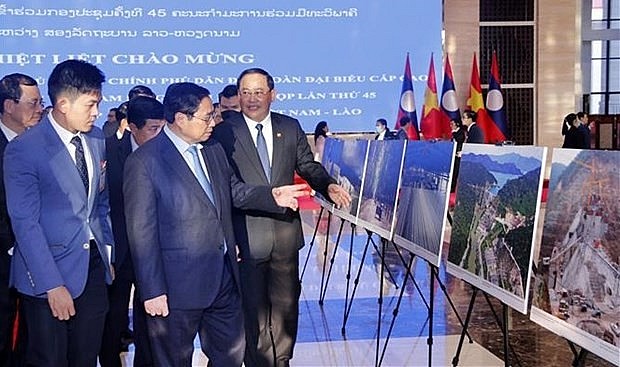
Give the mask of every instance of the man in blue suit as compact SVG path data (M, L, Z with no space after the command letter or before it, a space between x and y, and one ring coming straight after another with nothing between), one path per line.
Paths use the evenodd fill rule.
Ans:
M232 367L242 365L245 343L235 239L233 233L231 211L232 206L248 209L258 209L276 213L285 213L284 207L297 208L296 197L306 194L302 189L306 185L294 185L275 188L264 186L250 186L241 182L234 174L220 145L209 138L214 126L214 109L208 90L192 83L175 83L168 87L163 101L166 124L161 134L146 143L128 157L125 165L123 190L129 243L140 297L144 302L147 318L148 330L155 366L191 366L194 336L198 332L203 350L214 367Z
M106 283L111 283L113 276L111 261L113 241L109 218L108 193L105 180L105 150L103 133L93 125L99 114L98 106L101 99L101 86L105 78L98 68L84 61L68 60L57 65L48 79L48 92L54 110L39 124L13 140L7 147L4 159L4 171L8 209L16 239L11 269L11 283L21 295L21 313L27 328L26 365L41 366L95 366L107 308Z

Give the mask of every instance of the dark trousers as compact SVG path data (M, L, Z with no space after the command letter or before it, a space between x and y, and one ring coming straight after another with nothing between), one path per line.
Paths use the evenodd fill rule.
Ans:
M112 285L108 286L109 308L105 323L101 348L99 354L99 361L102 367L122 367L120 356L121 350L121 338L122 334L128 327L128 321L129 303L131 291L131 287L133 283L133 273L131 265L128 258L116 271L116 277ZM138 298L138 291L134 292L133 313L133 322L135 353L134 354L134 367L141 367L152 366L152 361L148 334L146 331L146 316L143 303Z
M246 334L246 352L244 361L246 367L288 366L289 361L293 356L293 350L297 335L299 313L298 308L300 292L298 251L290 251L281 253L274 249L270 260L262 262L244 261L240 264Z
M450 192L452 193L456 192L457 179L458 179L460 164L461 157L456 157L454 158L454 162L452 174L451 188Z
M108 308L107 291L105 280L105 266L95 244L91 244L91 254L87 281L84 290L80 296L74 299L76 315L65 321L59 320L53 316L47 299L21 295L20 311L26 326L28 336L26 344L25 357L26 366L67 367L93 367L97 365L97 355L100 347L106 313Z
M13 329L17 312L17 292L13 289L9 287L9 274L11 258L6 251L0 246L2 253L0 253L0 367L17 366L16 355L13 351L13 345L14 341L13 336Z
M155 317L147 316L147 327L155 366L168 367L192 367L193 342L195 335L199 334L202 350L209 359L209 364L214 367L230 367L241 366L245 345L245 339L243 327L243 315L240 295L233 278L228 257L226 257L222 280L219 293L214 302L208 307L204 309L189 310L171 308L168 317Z
M151 347L147 327L147 315L144 308L144 303L138 298L139 291L137 288L134 293L132 317L134 334L134 346L135 348L133 364L134 367L149 367L154 366Z

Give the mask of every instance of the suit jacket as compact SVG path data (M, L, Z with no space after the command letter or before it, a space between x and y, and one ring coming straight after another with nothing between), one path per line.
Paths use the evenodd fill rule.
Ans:
M584 146L584 139L582 134L578 127L572 126L568 129L565 135L564 140L562 147L563 148L580 149L584 149L583 144Z
M484 144L485 140L484 135L482 131L478 126L478 125L474 123L468 128L467 135L466 143L473 143Z
M242 208L260 208L275 212L284 212L273 200L270 187L257 187L244 184L235 176L220 145L212 139L204 143L202 153L208 169L217 206L213 205L183 158L166 133L160 133L129 156L125 164L123 188L127 218L131 218L127 223L127 230L136 278L142 300L148 300L166 293L169 307L183 309L194 309L207 307L212 304L220 288L221 278L225 256L236 264L235 242L231 217L232 204ZM234 279L239 286L239 278L237 267L233 266ZM222 252L225 244L227 248L226 255Z
M466 138L465 128L463 127L459 127L456 131L452 131L452 139L456 144L456 152L461 152L462 150L463 143L465 142Z
M7 209L6 197L3 173L3 161L0 159L0 257L9 256L7 252L14 244L15 240L10 221ZM0 157L3 157L8 141L3 132L0 129Z
M116 121L112 122L106 121L102 127L104 135L106 139L110 137L116 137L116 133L120 125L120 123Z
M394 140L395 138L395 137L392 131L391 131L386 127L385 133L383 139L384 140ZM380 134L375 134L374 140L378 140L380 136Z
M113 234L115 242L115 254L114 265L117 270L126 264L131 264L125 219L123 192L123 171L127 157L132 153L131 136L130 132L125 132L121 141L114 135L106 139L106 157L107 161L106 172L106 177L109 189L110 213Z
M296 171L311 187L327 198L327 189L330 183L336 183L328 174L320 163L315 162L306 136L297 120L271 111L271 117L273 136L273 153L271 175L271 182L268 182L264 172L252 137L242 114L236 114L219 125L213 135L222 145L236 174L245 182L251 184L280 186L293 184ZM299 212L288 210L282 214L272 214L262 211L236 210L234 214L235 235L239 244L242 258L258 260L268 259L274 246L292 251L296 251L303 246L304 241Z
M74 161L47 117L37 125L16 138L7 147L4 158L4 170L8 209L17 242L12 260L11 283L22 293L33 296L46 297L46 291L64 284L75 299L82 293L87 279L89 262L89 230L93 234L104 263L110 264L106 245L114 246L109 217L108 191L105 181L104 138L100 129L96 128L84 135L83 143L88 145L92 157L93 177L91 184L91 194L87 196ZM106 265L106 282L111 283L110 269Z
M396 139L399 140L408 140L408 136L406 131L401 128L401 130L400 128L396 134Z
M581 123L580 123L578 127L578 129L582 138L583 142L582 143L582 149L591 149L591 132L589 128L585 125Z

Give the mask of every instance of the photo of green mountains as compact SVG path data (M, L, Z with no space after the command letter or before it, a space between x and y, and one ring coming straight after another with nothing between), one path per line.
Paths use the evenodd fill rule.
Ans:
M495 297L522 313L526 313L534 236L542 181L542 171L546 149L541 147L520 146L466 145L463 149L456 193L456 198L448 258L448 271Z

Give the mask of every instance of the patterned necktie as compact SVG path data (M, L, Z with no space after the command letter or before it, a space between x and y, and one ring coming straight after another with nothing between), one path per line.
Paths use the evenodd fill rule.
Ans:
M81 139L79 136L74 136L70 142L74 145L76 149L75 154L75 161L78 172L83 183L86 191L87 197L89 192L89 180L87 166Z
M215 205L213 190L212 186L207 176L204 171L200 162L198 154L200 154L197 145L192 145L186 150L191 154L195 172L196 176L202 188L207 195L210 201Z
M271 171L269 158L266 141L264 136L262 132L263 125L259 123L255 126L258 131L257 140L256 145L259 157L268 182L272 181L271 180Z

